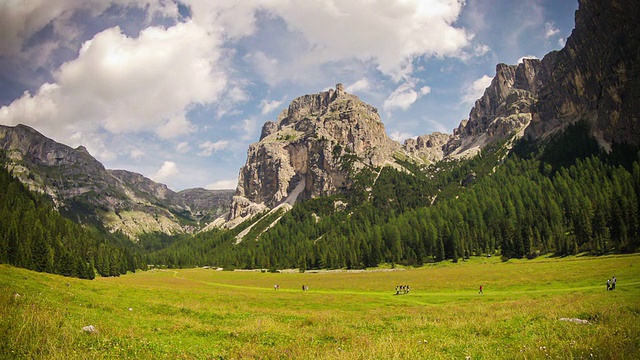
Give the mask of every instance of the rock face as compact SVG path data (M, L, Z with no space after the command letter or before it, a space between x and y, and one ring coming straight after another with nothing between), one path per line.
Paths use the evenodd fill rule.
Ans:
M431 134L418 136L416 139L406 139L402 148L407 152L427 163L433 163L443 159L445 154L445 146L453 139L453 135L436 132Z
M499 140L509 139L522 135L522 131L530 124L532 116L532 107L536 103L538 92L544 80L540 75L541 61L536 59L524 59L522 63L515 65L497 64L496 69L496 74L481 98L477 100L469 115L469 119L460 124L453 137L445 146L444 156L457 157L475 155L484 147Z
M435 161L448 157L455 158L475 155L484 147L499 140L508 140L522 136L534 140L548 136L577 121L585 120L591 125L592 133L606 150L613 143L624 143L636 146L640 145L640 30L637 20L640 16L640 2L617 0L606 2L594 0L580 0L575 20L576 26L563 49L549 53L542 59L525 59L518 65L498 64L491 84L471 110L468 119L463 120L448 140L440 137L434 148L409 139L405 144L405 148L417 155L424 151L432 155L428 160Z
M119 230L133 238L142 233L157 231L172 234L196 230L189 222L196 221L211 221L225 212L231 201L232 191L210 191L202 189L187 190L177 193L139 174L122 170L108 170L82 147L74 149L49 139L33 129L23 125L14 127L0 126L0 147L7 156L7 165L14 175L32 190L48 194L61 212L71 218L84 222L98 223L113 231Z
M395 155L405 156L419 163L432 163L443 159L473 156L489 145L505 140L508 147L513 139L523 136L533 139L545 137L576 121L589 120L594 134L605 148L612 142L640 145L640 28L637 20L640 16L640 2L621 0L604 1L594 0L580 0L576 18L576 26L564 49L550 53L542 59L525 59L518 65L498 64L491 84L475 103L468 116L451 135L436 133L406 140L402 147L388 139L375 108L361 102L354 96L345 93L341 85L327 92L299 97L279 117L276 122L267 122L263 127L260 141L249 148L247 162L242 168L229 219L242 219L256 212L301 198L333 194L350 188L350 173L342 166L351 159L355 170L367 166L395 165Z
M293 100L289 107L281 113L276 122L267 122L263 127L260 141L249 147L246 164L240 169L238 185L228 220L243 219L267 208L272 208L284 202L292 204L298 199L306 199L318 196L327 196L349 189L352 182L350 175L365 167L378 167L386 163L394 163L393 154L402 151L400 144L388 138L376 108L361 102L358 97L345 93L342 85L338 84L335 89L316 94L302 96Z
M604 146L613 142L640 145L640 27L637 22L640 15L640 2L621 0L602 1L594 0L580 0L575 19L576 25L564 48L559 51L548 54L542 59L543 85L539 90L538 101L534 108L531 125L527 128L525 135L534 139L539 138L564 127L569 123L583 119L591 122L593 132Z

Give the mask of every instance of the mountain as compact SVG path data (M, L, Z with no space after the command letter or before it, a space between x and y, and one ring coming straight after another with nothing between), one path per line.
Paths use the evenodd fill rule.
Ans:
M356 173L363 168L376 168L387 164L392 165L396 164L394 156L405 155L400 145L387 136L376 108L362 102L357 96L345 93L342 84L337 84L335 89L316 94L302 96L293 100L287 109L282 112L276 122L268 122L264 124L259 142L249 146L246 164L241 168L237 188L228 218L230 227L259 212L285 204L293 205L296 201L321 196L328 196L346 191L351 187Z
M435 133L406 140L402 146L388 137L376 109L344 91L341 84L328 91L296 98L276 121L264 123L260 142L250 145L246 163L241 170L237 189L226 224L231 227L257 213L299 200L348 192L360 170L367 169L379 174L381 166L403 169L402 161L409 161L419 165L431 164L439 161L472 157L491 145L504 144L509 149L516 140L524 136L531 141L545 139L572 124L584 121L602 148L610 152L613 142L634 146L640 145L640 36L636 20L640 14L640 3L624 1L605 2L590 0L581 0L576 15L576 26L564 49L547 54L543 59L525 59L518 65L497 64L495 77L480 99L476 101L468 117L450 134Z
M120 231L134 239L141 233L160 232L169 234L188 233L197 229L201 220L206 223L223 214L228 208L232 195L232 191L212 191L201 189L185 190L177 193L169 189L166 185L157 183L139 174L123 170L108 170L81 146L75 149L51 140L30 127L19 125L15 127L0 126L0 149L4 150L8 162L7 166L30 190L47 194L53 201L57 209L68 217L80 222L88 222L101 225L113 232Z

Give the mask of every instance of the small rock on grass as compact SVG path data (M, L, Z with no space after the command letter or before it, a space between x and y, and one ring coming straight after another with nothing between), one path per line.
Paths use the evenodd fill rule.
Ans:
M583 324L588 324L589 322L590 321L586 320L575 318L562 318L558 319L561 321L574 322L572 323Z

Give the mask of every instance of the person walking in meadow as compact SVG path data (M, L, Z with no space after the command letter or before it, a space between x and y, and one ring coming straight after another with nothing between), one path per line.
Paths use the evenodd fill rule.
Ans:
M483 294L483 285L480 285L479 290L479 294Z
M612 279L611 290L615 290L616 286L616 279L615 275Z
M611 290L611 281L609 278L606 283L607 287L607 290Z

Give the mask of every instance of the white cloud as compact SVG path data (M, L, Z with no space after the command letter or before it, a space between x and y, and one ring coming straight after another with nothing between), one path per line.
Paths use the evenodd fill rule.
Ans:
M464 0L402 0L373 2L369 0L335 1L273 1L269 8L287 22L290 30L301 32L310 45L308 51L304 56L304 61L325 63L353 58L364 61L373 61L381 72L399 79L407 75L406 71L413 59L422 55L442 57L447 56L457 57L461 50L469 45L472 35L466 31L453 25L462 11Z
M523 60L526 59L538 59L538 57L533 55L526 55L524 56L519 58L517 62L518 64L523 63Z
M566 44L566 40L563 38L559 38L558 41L558 45L563 48L564 48L565 44Z
M384 102L383 107L386 111L391 111L396 109L407 110L419 97L427 94L431 91L430 87L426 86L421 87L418 91L415 90L416 82L413 78L400 85Z
M365 92L369 90L371 86L367 78L363 78L359 80L350 85L346 86L345 91L349 93L352 93Z
M31 125L63 142L69 141L72 134L81 131L89 133L105 130L113 134L152 131L164 139L193 132L194 128L185 115L192 104L209 104L215 102L223 92L227 81L226 76L218 67L220 39L198 27L191 21L167 28L147 27L135 38L127 37L117 26L101 32L82 45L78 58L63 64L53 75L55 82L51 84L43 84L34 95L26 92L18 99L0 109L0 122L12 125L20 123Z
M35 69L39 67L50 68L49 58L57 49L65 48L71 51L76 51L84 31L84 24L74 23L76 15L98 17L115 6L120 6L127 9L145 9L147 26L153 17L178 18L177 2L169 1L147 0L114 0L110 1L94 0L43 0L13 1L0 1L0 54L13 61L21 62ZM38 37L43 30L47 37Z
M206 157L211 156L213 153L226 148L228 144L228 140L221 140L216 142L206 141L206 142L199 145L199 148L203 150L198 154L198 155Z
M274 101L269 101L265 99L262 99L260 103L261 115L266 115L279 108L283 102L284 101L272 100Z
M189 152L191 148L190 144L187 142L180 142L176 147L176 151L181 154L185 154Z
M242 120L239 124L231 126L231 129L234 130L242 131L241 140L245 140L245 141L253 139L256 137L258 131L257 122L255 118L249 118Z
M483 76L475 80L471 85L467 87L462 90L462 96L461 101L463 104L467 103L474 104L476 100L480 98L484 93L485 89L490 85L493 78L487 75L483 75Z
M207 188L205 189L212 190L236 189L238 183L237 180L233 180L232 179L228 180L222 180L216 181L204 187Z
M421 86L419 93L420 91L420 95L425 95L430 93L431 92L431 88L428 86L423 86L422 88Z
M179 173L178 167L175 162L169 161L165 161L158 171L154 175L148 176L153 180L157 182L165 182L173 177Z
M145 152L139 149L132 149L129 154L129 157L134 160L140 160L145 154Z
M398 141L396 142L402 143L407 139L416 137L417 136L410 133L395 130L390 132L389 137L393 140Z
M560 31L555 25L553 22L546 22L545 25L545 38L548 39L560 33Z

